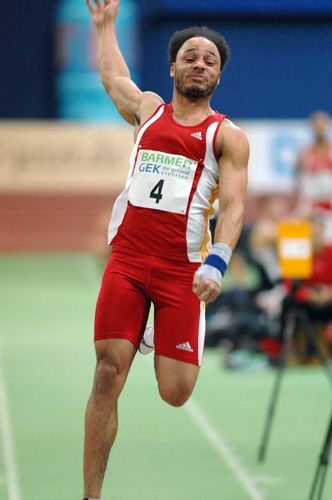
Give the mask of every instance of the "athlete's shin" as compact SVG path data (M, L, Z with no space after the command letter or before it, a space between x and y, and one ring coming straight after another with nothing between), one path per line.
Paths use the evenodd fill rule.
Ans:
M84 474L85 496L89 498L99 498L110 451L116 436L117 428L117 400L123 383L119 379L121 378L117 369L113 364L104 360L99 360L96 370L93 389L87 407L85 419L84 465Z
M84 458L84 493L87 498L100 498L101 491L110 451L115 439L117 431L117 402L106 398L102 398L98 397L93 393L88 403L86 412L85 425Z

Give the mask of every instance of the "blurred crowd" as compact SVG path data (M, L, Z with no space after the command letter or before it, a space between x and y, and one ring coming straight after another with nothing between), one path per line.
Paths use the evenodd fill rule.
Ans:
M332 352L332 144L329 138L330 117L324 112L316 111L309 118L313 140L297 153L293 192L289 195L273 194L256 199L255 216L245 227L224 279L223 292L217 301L207 307L207 346L221 346L225 365L233 369L257 370L279 362L291 292L295 300L290 303L301 310L310 323L316 337L314 345L298 323L293 333L288 362L306 364L316 364L321 357L330 359ZM301 220L309 221L311 227L312 269L310 276L294 284L282 275L277 249L278 224L286 220L290 221Z

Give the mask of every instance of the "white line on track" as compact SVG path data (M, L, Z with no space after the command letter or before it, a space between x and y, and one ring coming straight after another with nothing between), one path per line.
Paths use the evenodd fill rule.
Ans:
M13 441L10 419L8 401L4 376L2 368L3 365L1 357L1 343L0 346L0 434L4 458L5 476L4 478L8 493L9 500L22 500L19 487Z
M249 474L249 473L241 463L233 451L226 442L218 429L214 426L201 407L191 398L184 407L201 431L216 450L223 461L229 468L252 500L264 500L264 496L262 492L257 489L255 478Z

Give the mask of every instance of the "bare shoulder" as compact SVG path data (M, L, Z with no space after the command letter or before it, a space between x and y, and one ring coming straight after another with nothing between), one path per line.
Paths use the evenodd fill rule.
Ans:
M226 118L222 123L220 127L218 136L217 141L220 151L224 154L241 154L245 156L249 156L249 144L248 139L244 131L230 120Z
M139 121L142 125L156 110L160 105L164 103L163 99L156 93L149 91L147 91L142 94L139 110Z

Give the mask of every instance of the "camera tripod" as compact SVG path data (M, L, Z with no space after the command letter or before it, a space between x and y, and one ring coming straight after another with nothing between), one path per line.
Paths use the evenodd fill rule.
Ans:
M293 281L291 291L287 298L285 320L283 331L283 337L282 348L276 376L271 395L265 422L258 452L258 461L262 463L265 459L268 443L271 432L282 380L286 367L292 339L298 327L301 327L308 341L312 346L332 386L332 369L330 363L323 353L317 339L316 331L308 317L307 313L296 300L296 292L300 284L300 281ZM310 495L309 500L315 500L314 494L317 487L319 488L317 500L321 498L328 463L328 459L332 438L332 417L320 457L320 461L315 476Z
M317 466L309 496L309 500L320 500L322 497L323 489L328 465L332 439L332 412L326 435L323 445L321 453L319 457L319 462Z

